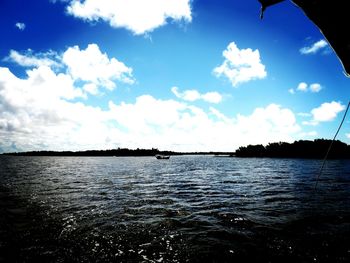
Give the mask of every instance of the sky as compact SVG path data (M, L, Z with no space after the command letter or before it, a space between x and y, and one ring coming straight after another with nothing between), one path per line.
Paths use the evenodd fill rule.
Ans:
M231 151L249 144L267 144L273 142L333 138L347 106L349 95L349 80L345 75L341 63L317 27L289 0L266 9L263 21L259 18L260 6L257 0L48 0L1 0L0 5L0 152L44 150L74 150L129 148L154 148L177 151ZM343 141L350 144L350 128L348 118L338 136Z

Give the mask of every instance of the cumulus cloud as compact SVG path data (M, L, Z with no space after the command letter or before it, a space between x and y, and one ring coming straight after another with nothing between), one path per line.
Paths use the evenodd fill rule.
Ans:
M345 108L344 104L343 106L340 102L331 101L333 102L326 102L322 104L318 107L311 110L312 120L310 121L304 121L303 124L306 125L317 125L321 122L329 122L335 119L339 113L346 109Z
M322 90L322 86L318 83L314 83L309 85L308 84L304 82L300 82L295 90L292 88L287 91L291 94L295 94L296 91L304 92L308 92L309 91L313 93L317 93Z
M181 93L177 87L172 87L174 88L171 88L172 93L178 98L183 99L183 100L192 102L198 100L203 100L210 103L214 103L216 104L221 102L223 98L221 94L217 92L209 92L202 94L200 93L196 90L186 90L182 92Z
M158 99L150 95L144 95L137 97L135 101L130 103L110 101L107 107L103 109L87 105L88 101L80 102L74 100L83 96L83 89L75 86L74 79L69 75L61 73L56 73L46 66L27 70L26 78L20 78L16 76L7 68L0 67L0 139L0 148L5 151L22 150L64 150L109 149L118 147L143 148L156 147L160 149L169 149L179 151L232 151L241 145L260 143L264 144L275 141L292 141L294 137L300 130L293 112L276 104L272 104L254 110L251 114L243 115L229 116L212 107L208 111L184 102L173 100Z
M64 101L84 96L82 91L74 87L73 80L67 75L54 73L49 67L43 66L39 66L41 67L26 71L28 76L24 79L17 78L8 68L0 68L0 112L1 128L2 132L7 131L24 136L28 133L34 132L50 125L56 125L59 120L64 120L63 116L57 113L56 109L62 106Z
M310 91L314 93L318 93L322 88L322 87L321 85L317 83L314 83L310 85Z
M321 39L310 46L304 47L299 50L301 54L307 55L310 54L314 54L327 47L328 45L328 44L325 40Z
M215 92L191 94L174 90L186 98L180 101L172 99L158 99L150 95L143 95L128 103L111 101L102 108L89 105L89 100L83 100L87 93L96 94L102 84L115 79L124 80L118 72L124 72L125 67L101 52L97 46L92 45L82 51L78 46L69 48L54 61L62 65L56 69L49 63L30 62L24 63L24 58L13 60L21 63L27 69L24 77L17 76L8 68L0 67L0 149L4 151L109 149L118 147L141 148L154 147L179 151L232 151L241 145L285 141L291 141L301 131L294 114L291 110L275 104L253 109L250 114L229 116L213 107L205 109L192 105L191 101L197 98L211 102L218 102L220 97ZM81 65L81 72L74 58L82 63L96 63L96 72L91 72L89 66ZM96 74L104 69L109 73ZM34 53L30 58L37 58ZM92 75L86 74L85 70Z
M104 89L113 90L116 86L116 82L120 82L129 84L133 84L135 80L132 75L132 68L127 66L122 62L114 58L109 58L106 53L102 53L97 44L89 44L86 49L81 49L77 46L69 47L66 51L61 54L53 51L49 51L44 53L38 53L34 54L33 50L28 50L22 54L16 50L11 50L9 56L5 58L5 60L14 62L23 67L38 68L45 66L67 75L75 82L82 82L84 91L93 95L98 94L100 89Z
M13 62L27 69L26 76L22 78L18 77L7 68L0 66L0 139L0 147L1 151L26 150L65 150L94 149L105 148L113 137L121 135L119 131L111 126L108 112L102 110L98 107L93 107L78 101L85 101L86 93L97 94L100 88L115 88L115 81L133 83L132 70L114 58L110 58L99 50L97 45L91 44L84 50L80 50L77 46L69 48L61 54L51 51L44 53L35 53L30 50L22 53L12 50L6 60Z
M79 46L70 47L63 53L62 62L67 66L69 74L72 76L74 80L81 80L95 85L96 86L101 86L111 90L116 87L115 80L131 84L135 81L132 77L132 69L128 67L123 63L114 58L109 59L106 53L102 53L97 44L89 44L85 50L80 50Z
M298 91L306 92L307 90L308 85L304 82L303 82L299 83L299 84L297 88Z
M233 87L235 87L239 84L252 80L257 79L262 79L267 76L267 72L265 70L265 66L261 62L259 50L253 50L249 48L245 49L239 49L235 43L236 42L231 42L228 46L226 50L223 51L224 62L218 67L214 68L213 73L218 77L224 76L230 81Z
M15 23L15 27L21 31L25 30L26 26L25 23L20 22L16 22L18 23Z
M75 150L82 149L100 147L106 138L101 139L98 135L107 129L103 122L106 120L104 112L99 107L92 107L74 100L85 96L81 88L76 87L72 77L63 73L56 73L46 66L40 66L40 67L28 70L26 78L20 78L14 75L8 68L0 67L0 138L7 138L0 140L0 148L4 150L10 151L14 148L20 150L33 150L54 149L58 150L69 149Z
M324 103L319 107L312 110L311 113L313 115L313 119L318 122L325 122L334 120L337 116L337 114L345 109L345 106L338 102L333 101L329 103Z
M119 28L125 28L138 35L153 31L155 29L166 24L169 19L177 22L181 21L190 22L192 19L190 0L126 0L116 0L112 1L106 0L70 0L67 9L68 14L69 14L87 21L95 21L102 20L108 22L112 27Z
M278 105L271 104L264 108L258 108L254 110L252 114L246 116L238 114L236 117L230 117L211 107L208 113L201 108L171 100L160 100L148 95L138 97L134 104L130 104L122 103L117 105L110 101L111 116L115 116L117 122L129 131L130 141L135 147L150 147L150 145L154 145L163 149L174 149L180 151L208 151L212 150L223 151L232 151L242 145L253 143L261 143L265 144L272 141L292 141L294 136L300 129L296 122L295 116L291 110L285 109Z

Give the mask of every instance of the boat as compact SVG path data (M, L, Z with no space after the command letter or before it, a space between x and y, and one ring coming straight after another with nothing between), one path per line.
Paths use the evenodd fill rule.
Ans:
M154 156L158 159L168 159L171 157L168 155L162 155L158 154Z

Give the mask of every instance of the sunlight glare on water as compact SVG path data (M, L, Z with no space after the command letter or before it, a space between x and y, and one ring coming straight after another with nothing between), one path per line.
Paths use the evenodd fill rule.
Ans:
M173 156L168 160L158 160L153 157L4 157L0 158L0 196L1 226L0 259L16 261L29 260L42 260L54 262L67 261L81 262L90 261L112 261L127 262L131 261L158 262L211 261L250 260L258 262L303 261L326 261L330 258L336 262L344 262L350 258L350 176L350 161L330 160L320 180L316 193L314 189L315 181L320 165L320 160L252 158L218 158L211 156Z

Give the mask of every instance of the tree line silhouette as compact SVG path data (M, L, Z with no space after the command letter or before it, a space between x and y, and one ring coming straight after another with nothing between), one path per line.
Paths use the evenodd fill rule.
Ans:
M244 147L240 147L234 152L185 152L161 151L155 148L149 149L135 149L121 148L106 150L67 151L37 151L19 152L3 153L3 155L20 156L114 156L118 157L127 156L154 156L158 154L165 155L209 155L222 156L251 157L262 157L285 158L315 158L320 159L324 158L331 143L331 140L321 139L317 139L313 141L303 140L296 141L292 143L283 142L271 143L265 146L261 145L249 145ZM328 157L330 159L341 159L350 158L350 146L336 139L333 144Z
M184 152L166 151L162 151L156 148L148 149L140 149L116 148L118 149L100 150L73 151L38 151L16 152L4 153L1 155L18 156L84 156L89 156L94 157L92 156L111 157L113 156L118 157L129 157L154 156L158 154L161 155L204 155L227 156L233 156L233 152Z
M245 147L240 147L235 151L235 156L240 157L263 157L286 158L311 158L320 159L324 158L327 152L332 140L321 139L317 139L313 141L303 140L296 141L292 143L280 142L274 143L270 143L266 146L260 145L249 145ZM328 157L330 159L337 159L350 158L350 146L336 139L333 144Z
M20 152L4 153L4 155L19 156L119 156L153 156L157 154L172 155L176 155L176 152L166 151L161 151L155 148L149 149L142 149L136 148L138 149L116 148L118 149L102 150L97 150L75 151L36 151Z

